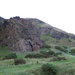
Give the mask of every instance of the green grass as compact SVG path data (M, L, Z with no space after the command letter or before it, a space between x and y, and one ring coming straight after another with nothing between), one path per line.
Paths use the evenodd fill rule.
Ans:
M26 64L20 65L16 65L18 66L14 65L14 59L6 60L0 60L0 75L45 75L41 69L42 65L46 63L53 64L55 67L56 65L56 67L58 71L57 75L74 75L75 73L75 57L69 54L65 55L59 55L59 57L65 56L64 57L68 60L56 61L52 62L54 61L49 61L51 60L55 57L45 58L31 58L33 59L28 58L24 59L26 60ZM3 56L3 55L11 53L11 51L7 48L3 48L1 49L0 47L0 55ZM17 53L17 57L20 58L24 58L27 53L35 53L33 52L27 52L23 53L20 53L22 54ZM55 49L51 48L52 51L55 51ZM46 49L40 49L43 50L48 50ZM38 51L37 51L38 53L40 52ZM6 53L5 51L6 49Z
M70 47L75 47L75 43L74 45L75 41L74 39L67 38L63 38L59 40L56 39L48 35L40 35L40 38L45 41L46 44L53 46L58 45ZM72 42L69 41L70 39L71 41Z
M14 60L12 59L8 60L0 61L0 73L2 73L2 75L9 75L7 74L12 75L10 74L15 75L19 75L17 74L23 75L21 74L28 75L32 75L30 74L35 75L35 74L38 75L44 75L42 73L44 72L41 72L41 66L45 63L47 63L52 64L56 66L58 70L58 74L56 75L63 75L64 74L65 75L69 73L74 71L75 69L75 57L66 56L64 56L68 59L64 61L64 60L58 62L58 61L53 62L49 61L53 58L46 58L48 59L43 58L37 59L28 59L30 58L26 59L24 60L26 60L26 64L24 65L19 65L15 66L14 64ZM38 60L38 65L37 63ZM39 74L37 73L40 72ZM68 72L69 71L71 72Z

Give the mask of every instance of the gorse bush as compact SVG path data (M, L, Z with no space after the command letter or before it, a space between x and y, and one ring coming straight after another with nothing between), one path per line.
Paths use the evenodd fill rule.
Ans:
M17 58L17 57L16 53L12 53L10 54L5 56L3 59L12 59Z
M50 50L45 51L44 49L44 51L42 50L41 49L40 53L30 54L28 54L24 57L27 58L47 58L51 56L54 56L55 54L56 53Z
M73 55L75 55L75 49L71 49L70 53Z
M64 52L68 52L66 49L61 46L55 46L55 48L60 50Z
M40 53L36 54L28 54L24 57L27 58L47 58L49 57Z
M69 42L73 42L69 39L68 40Z
M14 59L14 64L17 65L22 64L26 64L26 61L24 59L20 58L21 59Z
M39 58L43 56L42 54L38 53L34 54L28 54L24 57L27 58Z
M50 75L56 75L57 74L57 70L54 65L50 64L46 63L48 64L44 64L42 67L43 72L45 72L45 74Z
M56 61L67 60L65 57L56 57L51 60L52 61Z
M46 48L51 48L51 46L50 45L46 45Z
M75 53L75 49L71 49L71 53Z

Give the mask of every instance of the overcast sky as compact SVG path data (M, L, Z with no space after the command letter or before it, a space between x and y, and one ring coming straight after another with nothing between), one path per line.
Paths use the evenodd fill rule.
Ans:
M65 31L70 33L74 33L75 35L75 0L0 0L0 16L5 18L7 19L11 17L18 16L22 17L23 18L37 18L43 21L44 21L49 24L53 26L61 29Z

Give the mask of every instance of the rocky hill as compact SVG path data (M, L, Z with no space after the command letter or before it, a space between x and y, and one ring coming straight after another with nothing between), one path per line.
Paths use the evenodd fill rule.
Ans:
M4 20L4 22L1 26L0 24L0 46L7 46L14 50L23 51L31 51L38 50L43 47L45 47L45 45L44 41L41 40L39 36L40 36L39 31L36 27L36 26L33 25L32 22L26 19L24 19L19 17L15 17L7 20Z
M70 33L68 33L62 30L52 26L40 20L33 18L29 18L29 19L32 23L34 25L38 28L40 35L41 39L43 39L44 40L46 44L53 45L64 45L68 46L72 47L70 46L75 46L75 35Z
M54 27L38 19L34 18L25 18L25 19L18 17L14 17L7 20L4 20L6 19L0 17L0 23L1 21L0 30L0 46L5 46L12 47L10 48L14 50L25 51L29 51L38 50L43 47L45 47L45 43L52 46L59 45L67 46L70 47L74 47L75 45L75 35L73 34L68 33L64 31Z
M75 35L68 33L62 30L52 26L40 20L34 18L30 18L32 19L28 19L35 25L37 25L35 26L39 29L40 33L40 34L45 35L46 34L50 34L53 38L57 39L66 38L71 38L75 39Z

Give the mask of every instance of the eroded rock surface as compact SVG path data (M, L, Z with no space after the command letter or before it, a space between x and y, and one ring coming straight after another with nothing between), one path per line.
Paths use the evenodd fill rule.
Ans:
M0 45L2 46L4 46L2 45L7 46L13 49L13 50L26 51L31 51L38 50L43 47L45 47L45 45L44 41L41 40L39 36L40 34L39 35L39 30L27 19L20 18L18 17L14 17L16 18L12 18L8 20L5 20L3 25L0 26L0 37L1 35L0 40Z

